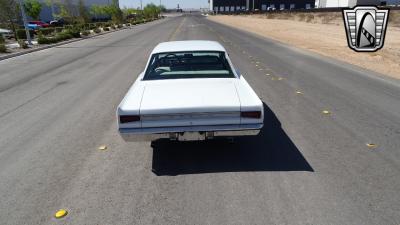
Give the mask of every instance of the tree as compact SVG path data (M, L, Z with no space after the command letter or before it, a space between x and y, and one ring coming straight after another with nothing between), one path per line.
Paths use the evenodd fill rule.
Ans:
M123 13L121 9L119 7L119 1L117 0L112 0L112 4L108 7L107 7L111 15L113 22L118 23L124 22L123 21Z
M160 7L156 6L155 4L151 3L152 4L147 4L144 8L143 10L143 14L145 18L154 18L158 17L161 11Z
M16 24L20 19L20 11L19 4L14 0L0 0L0 23L3 23L8 24L9 28L12 30L15 35L16 33Z
M26 14L31 17L31 18L35 20L39 20L40 18L40 13L42 9L42 7L41 3L37 0L25 0L25 2L23 3Z
M79 0L78 4L79 14L80 22L83 23L87 23L89 21L89 17L86 6L85 7L84 0Z

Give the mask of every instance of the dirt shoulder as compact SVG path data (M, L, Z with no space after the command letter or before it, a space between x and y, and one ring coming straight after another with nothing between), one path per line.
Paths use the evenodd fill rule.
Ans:
M360 53L352 51L347 45L347 40L340 12L327 16L323 16L313 15L311 19L308 15L298 15L280 18L263 15L251 16L238 15L234 16L230 15L225 15L209 16L208 18L214 21L258 34L297 47L308 50L340 60L349 63L390 76L395 78L400 79L400 27L396 26L391 26L390 21L386 35L384 48L377 52L369 53Z

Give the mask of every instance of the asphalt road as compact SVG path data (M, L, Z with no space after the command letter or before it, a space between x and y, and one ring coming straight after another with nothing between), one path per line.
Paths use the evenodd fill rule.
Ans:
M298 50L261 37L213 23L200 16L183 16L170 18L121 31L6 60L0 62L0 224L341 224L400 224L400 82L328 58ZM265 103L265 126L260 136L238 139L236 143L183 143L173 144L161 142L126 143L117 135L115 109L144 66L150 51L158 42L191 39L218 40L227 48L233 61ZM68 209L69 214L59 221L52 216L60 208ZM97 150L103 144L107 145L107 151ZM376 144L375 148L367 147L367 142ZM323 114L322 110L329 110L330 114Z

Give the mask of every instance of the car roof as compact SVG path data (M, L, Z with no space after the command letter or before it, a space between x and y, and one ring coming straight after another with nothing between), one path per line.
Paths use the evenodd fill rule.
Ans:
M219 43L215 41L191 40L193 41L178 41L164 42L157 45L152 52L152 54L171 52L175 52L194 51L215 51L226 52L225 48Z

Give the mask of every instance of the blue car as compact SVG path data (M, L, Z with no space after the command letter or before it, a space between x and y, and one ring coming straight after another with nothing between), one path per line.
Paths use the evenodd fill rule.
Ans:
M43 27L40 27L42 26L32 23L28 23L27 25L29 30L37 30Z

